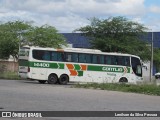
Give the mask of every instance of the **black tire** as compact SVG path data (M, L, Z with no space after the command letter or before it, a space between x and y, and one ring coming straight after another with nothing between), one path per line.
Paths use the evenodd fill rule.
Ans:
M51 84L56 84L58 80L58 78L56 74L50 74L48 78L48 83Z
M64 74L62 74L59 79L59 84L65 85L69 82L69 78L68 75Z
M123 77L118 81L121 83L127 83L128 82L127 78Z
M37 81L41 84L43 84L47 81L45 80L39 80Z

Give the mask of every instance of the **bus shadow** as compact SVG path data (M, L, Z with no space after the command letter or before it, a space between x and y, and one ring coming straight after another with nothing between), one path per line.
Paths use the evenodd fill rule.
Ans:
M31 80L21 80L21 83L32 84L41 84L37 81Z
M70 82L65 85L62 85L58 83L56 84L48 84L47 82L42 84L42 83L37 82L39 81L33 80L22 80L21 83L30 84L44 85L55 86L60 86L67 87L71 87L79 83L74 82Z

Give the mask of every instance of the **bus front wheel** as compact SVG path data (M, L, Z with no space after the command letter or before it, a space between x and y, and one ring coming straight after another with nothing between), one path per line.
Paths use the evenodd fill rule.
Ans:
M58 78L56 74L50 74L48 78L48 83L51 84L56 84L58 80Z
M120 78L119 82L122 83L127 83L128 82L127 78L123 77L121 78Z
M64 74L62 74L59 79L59 83L63 85L65 85L69 82L69 78L68 75Z

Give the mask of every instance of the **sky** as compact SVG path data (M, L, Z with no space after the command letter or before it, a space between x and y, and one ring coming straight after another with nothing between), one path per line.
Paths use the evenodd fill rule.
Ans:
M76 29L87 25L90 23L88 19L93 18L91 17L96 17L100 19L105 19L111 16L113 17L116 16L123 16L133 21L138 22L149 28L149 32L150 31L160 32L160 0L0 0L0 22L4 22L20 20L21 21L33 22L34 25L39 26L46 24L53 26L61 33L69 33Z

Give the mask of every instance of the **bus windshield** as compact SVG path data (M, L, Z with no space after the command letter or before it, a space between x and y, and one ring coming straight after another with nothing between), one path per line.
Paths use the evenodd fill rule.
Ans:
M135 57L131 57L131 62L133 71L135 74L136 75L142 77L142 69L140 59Z

